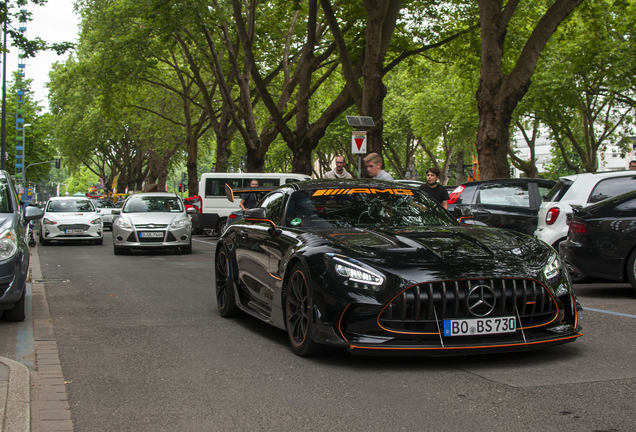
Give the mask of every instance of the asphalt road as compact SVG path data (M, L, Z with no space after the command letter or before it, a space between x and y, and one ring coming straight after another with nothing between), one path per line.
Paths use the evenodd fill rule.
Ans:
M109 232L102 247L85 244L38 246L48 301L76 431L204 431L249 430L272 431L423 431L494 430L517 431L631 431L636 423L636 292L627 284L591 284L575 286L584 310L581 315L584 336L569 345L525 353L434 359L355 357L339 351L317 359L301 359L290 352L285 333L249 317L222 319L215 310L213 266L215 238L196 236L193 255L159 252L114 256Z

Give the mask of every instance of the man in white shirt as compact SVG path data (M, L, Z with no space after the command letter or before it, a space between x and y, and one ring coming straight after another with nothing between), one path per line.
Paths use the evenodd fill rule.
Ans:
M328 179L352 179L352 175L344 169L345 161L344 156L336 156L336 168L330 171L326 172L323 178Z
M382 169L383 165L381 156L376 153L369 153L363 160L365 164L368 173L371 177L375 179L386 180L394 180L392 176L388 173Z

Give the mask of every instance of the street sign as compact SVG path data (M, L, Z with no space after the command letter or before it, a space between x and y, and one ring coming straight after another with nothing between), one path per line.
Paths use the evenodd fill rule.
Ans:
M367 150L367 131L352 131L352 154L366 154Z

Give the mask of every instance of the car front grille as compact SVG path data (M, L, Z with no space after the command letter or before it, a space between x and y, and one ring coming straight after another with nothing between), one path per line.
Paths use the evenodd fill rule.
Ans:
M555 318L558 312L556 301L541 283L530 279L483 279L479 280L444 281L420 284L409 288L396 297L382 312L379 318L379 325L388 330L408 333L431 332L437 333L443 319L478 318L483 315L470 312L469 297L475 299L483 290L477 287L486 287L488 305L494 303L494 308L484 317L519 317L524 328L546 324ZM481 312L487 312L488 308Z
M167 224L136 224L135 227L137 229L163 229L167 228ZM152 225L153 226L149 228L148 225Z
M59 225L57 226L60 231L81 229L85 231L89 229L89 225L83 224L67 224L65 225Z

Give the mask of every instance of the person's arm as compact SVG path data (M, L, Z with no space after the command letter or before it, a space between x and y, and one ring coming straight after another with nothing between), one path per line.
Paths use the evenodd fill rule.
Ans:
M441 203L443 207L447 210L448 210L448 200L445 200Z
M243 199L241 199L240 204L240 208L245 212L247 210L244 206L245 200Z

